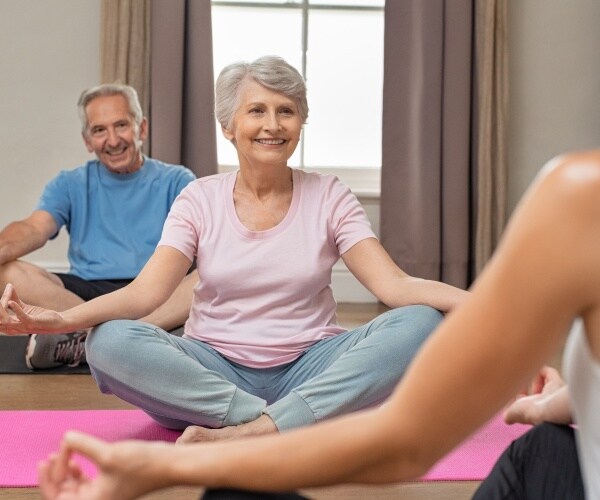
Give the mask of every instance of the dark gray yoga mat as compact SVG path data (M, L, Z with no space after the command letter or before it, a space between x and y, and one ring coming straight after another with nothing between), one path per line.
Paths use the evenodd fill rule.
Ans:
M6 336L0 335L0 374L89 374L90 370L87 364L83 364L79 366L75 367L62 366L57 368L41 370L32 370L27 367L24 359L28 336ZM168 332L174 335L179 336L183 335L183 326L182 326Z
M0 336L0 374L43 374L47 375L52 374L90 374L89 365L85 364L75 367L64 366L56 368L43 370L31 370L26 366L24 357L28 336Z

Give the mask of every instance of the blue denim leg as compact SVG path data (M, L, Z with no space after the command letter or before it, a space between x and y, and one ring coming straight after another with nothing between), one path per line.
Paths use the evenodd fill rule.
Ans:
M422 344L441 321L444 315L429 306L416 305L390 310L363 326L340 335L320 341L312 347L288 369L280 388L283 397L263 410L272 419L280 431L309 424L331 417L365 408L383 402L391 393Z
M111 393L143 410L161 424L169 428L182 429L191 424L213 427L220 427L252 421L259 417L266 404L264 400L239 388L240 380L235 367L207 345L199 341L182 338L172 335L157 327L139 321L120 320L108 322L95 328L87 338L86 347L87 360L93 376L102 392Z

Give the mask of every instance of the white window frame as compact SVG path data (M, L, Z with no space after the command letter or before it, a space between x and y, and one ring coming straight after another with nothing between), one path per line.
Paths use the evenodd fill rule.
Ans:
M379 199L380 189L381 167L312 167L304 165L304 137L302 136L300 146L300 168L308 172L315 171L322 173L337 175L343 183L347 185L360 199ZM302 10L302 64L301 73L306 79L306 60L308 48L308 19L310 10L342 10L365 11L383 11L385 7L327 4L309 4L309 0L290 1L285 3L265 2L253 2L211 0L211 6L228 7L274 8ZM238 166L219 164L219 172L226 172L236 170Z

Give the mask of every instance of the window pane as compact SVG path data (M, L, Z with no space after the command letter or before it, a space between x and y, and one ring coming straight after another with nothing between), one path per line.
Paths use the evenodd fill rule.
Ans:
M310 112L304 135L305 142L304 161L306 166L317 167L323 166L376 167L381 166L381 127L383 71L383 12L326 10L310 10L307 64L307 81Z
M237 61L252 61L264 55L279 55L301 72L302 50L302 18L300 9L289 9L213 6L212 13L213 51L215 79L224 66ZM218 125L217 134L217 150L219 163L223 165L238 165L238 160L234 147L224 138ZM297 151L290 161L290 165L299 166L299 152Z
M252 3L256 4L258 2L255 0L213 0L212 3L213 5L226 4L233 4L248 3L248 4ZM260 0L260 3L265 4L277 4L279 5L284 4L288 4L292 3L294 4L301 3L301 0Z
M314 5L321 5L344 6L357 6L380 7L385 7L385 0L309 0L309 4Z

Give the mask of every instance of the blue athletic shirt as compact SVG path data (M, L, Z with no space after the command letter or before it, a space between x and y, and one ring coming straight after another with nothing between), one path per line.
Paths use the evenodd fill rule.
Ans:
M116 174L111 172L97 160L92 160L75 169L61 172L47 184L36 209L50 212L57 225L57 232L51 238L55 237L64 225L70 236L68 255L70 273L87 280L118 279L132 279L137 275L153 253L161 235L164 222L174 200L185 186L196 178L191 170L179 165L171 165L145 157L142 169L130 174Z

